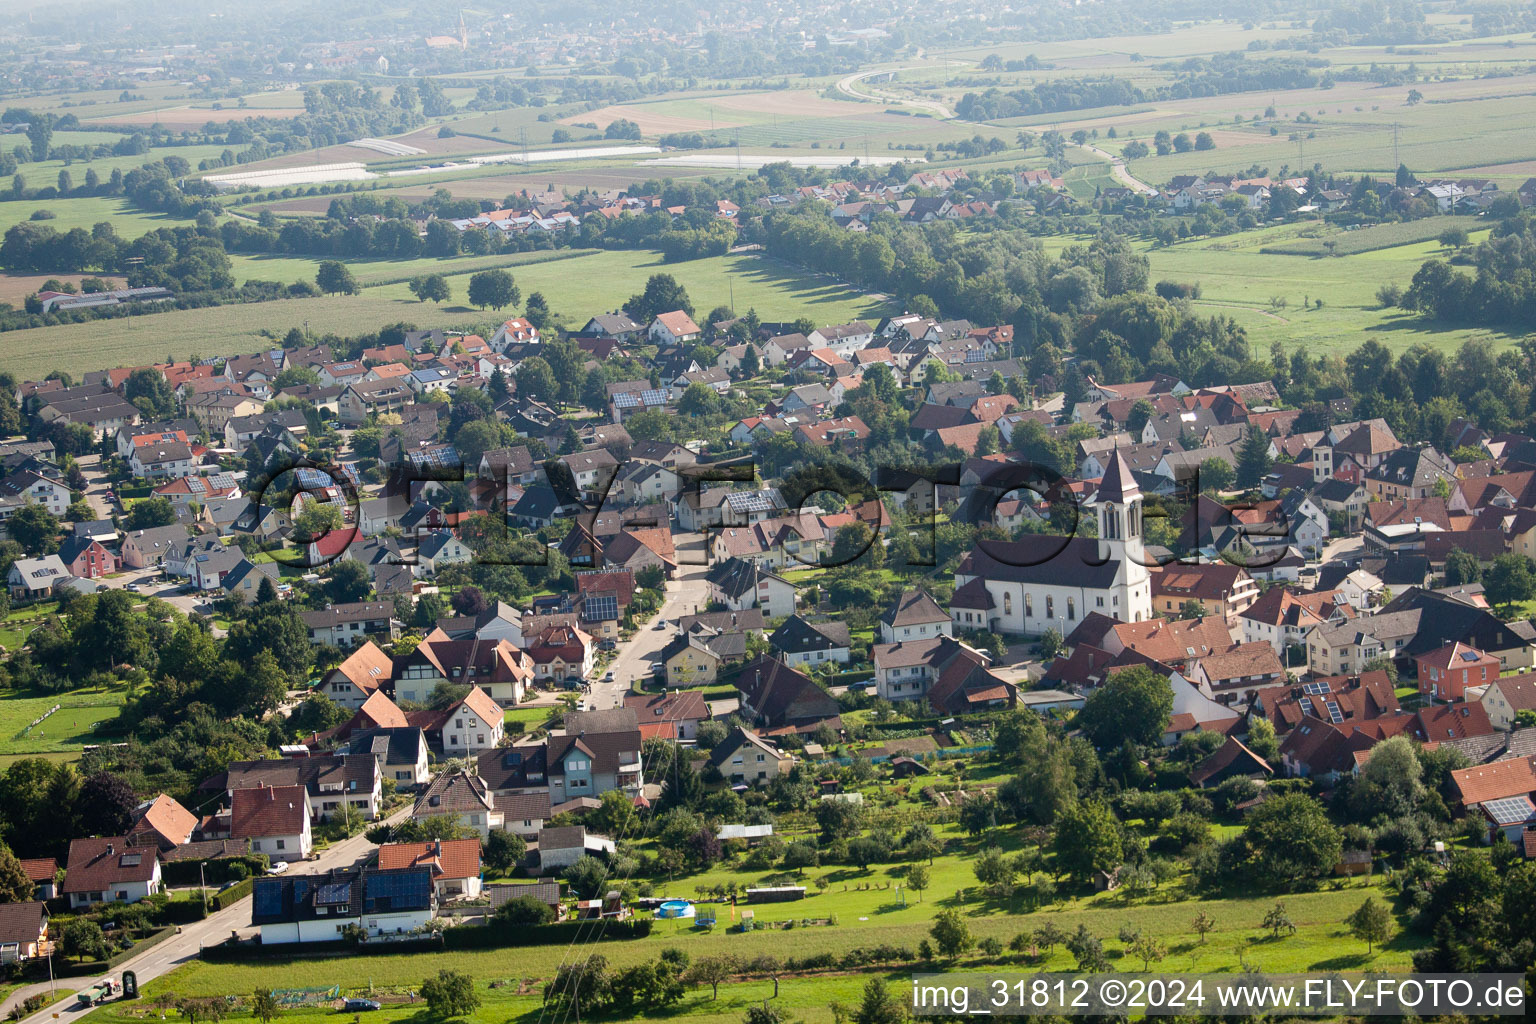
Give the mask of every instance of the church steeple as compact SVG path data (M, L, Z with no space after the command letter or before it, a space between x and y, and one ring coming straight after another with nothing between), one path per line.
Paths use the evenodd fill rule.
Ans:
M1097 497L1100 557L1117 565L1114 587L1114 608L1108 609L1114 617L1127 622L1142 621L1151 617L1150 576L1145 561L1142 514L1143 497L1133 474L1122 453L1117 448L1112 454L1099 485Z

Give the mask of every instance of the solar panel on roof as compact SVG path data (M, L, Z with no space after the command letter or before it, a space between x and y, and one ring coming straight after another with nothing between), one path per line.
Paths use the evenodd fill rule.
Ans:
M588 596L583 606L583 618L589 621L606 621L618 618L617 596L609 594Z
M283 882L278 879L261 879L256 881L253 893L253 914L263 916L273 916L281 913L283 908L282 888Z
M634 394L628 393L621 393L613 396L612 400L615 407L620 408L632 408L637 407L640 403L638 399Z
M1312 682L1304 684L1303 689L1305 693L1312 695L1319 695L1326 694L1331 692L1331 684L1324 682Z
M1315 716L1314 707L1310 697L1304 696L1299 699L1298 703L1305 714Z
M316 905L329 906L349 904L351 897L351 882L341 882L339 883L329 883L321 886L317 889L314 901Z
M1334 724L1340 723L1345 719L1337 702L1330 700L1324 702L1329 715L1330 721Z
M1497 799L1484 804L1485 809L1497 824L1504 825L1522 823L1530 819L1536 812L1536 807L1528 797L1521 796Z
M1479 660L1479 654L1473 651L1465 651L1460 654L1460 656L1464 661L1473 662Z
M665 405L669 397L669 391L662 389L648 389L640 393L640 398L643 403L647 405Z
M757 492L733 492L726 496L727 503L733 511L742 512L764 511L772 509L772 505L764 496Z

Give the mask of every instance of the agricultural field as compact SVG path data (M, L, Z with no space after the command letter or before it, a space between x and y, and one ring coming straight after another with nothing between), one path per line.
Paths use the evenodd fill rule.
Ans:
M354 335L402 321L475 331L497 321L495 314L463 304L471 270L449 273L446 264L432 267L448 274L453 297L444 304L416 302L404 281L425 269L421 260L394 264L387 275L397 283L366 287L360 296L329 296L164 312L15 331L5 334L6 367L25 380L64 366L75 372L160 361L168 357L224 355L258 350L296 326L317 334ZM651 251L562 251L530 254L547 260L514 267L514 277L524 296L541 290L555 312L574 322L611 308L642 289L651 273L670 273L683 284L700 314L734 297L738 309L756 308L761 316L789 320L804 316L824 324L878 316L885 307L881 298L862 295L844 284L754 255L731 255L670 264ZM272 266L293 273L312 260L274 260ZM271 280L275 275L257 260L250 276Z

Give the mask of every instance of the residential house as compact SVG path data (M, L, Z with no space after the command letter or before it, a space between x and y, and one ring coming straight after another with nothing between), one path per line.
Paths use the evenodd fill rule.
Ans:
M1258 583L1240 566L1224 562L1210 563L1173 563L1151 573L1151 591L1154 611L1172 618L1184 617L1185 604L1192 603L1200 607L1199 615L1215 615L1231 621L1242 615L1260 597Z
M49 938L49 916L45 903L38 901L0 903L0 965L20 964L43 957L52 957L53 945Z
M765 655L744 667L736 679L742 716L771 729L811 730L822 721L838 718L840 711L837 701L805 676L777 658Z
M252 852L264 854L273 862L308 859L314 849L311 828L311 807L308 790L304 785L262 786L232 791L228 833L232 839L249 839Z
M390 656L384 653L372 640L367 640L335 668L322 675L318 690L343 708L360 709L369 697L392 680L393 666Z
M364 640L379 637L392 640L398 635L401 624L393 618L394 609L392 604L376 601L359 601L339 604L327 604L323 609L299 614L308 631L311 641L328 646L350 647Z
M794 615L797 596L796 587L784 578L750 561L739 558L727 558L712 565L705 576L710 592L710 600L736 612L758 607L766 618L777 618Z
M491 831L502 829L506 820L504 812L498 808L495 797L485 782L475 775L460 771L439 773L417 799L411 815L416 820L444 816L454 819L459 825L476 833L483 839L488 838Z
M71 909L84 908L103 903L134 903L161 892L163 888L158 851L152 847L133 846L127 836L78 838L70 840L63 892Z
M438 900L460 897L474 899L480 895L482 886L481 841L477 838L405 843L387 843L379 847L377 865L381 871L395 871L414 868L424 868L429 870Z
M1419 692L1433 701L1458 702L1466 699L1468 688L1482 686L1499 678L1501 667L1499 660L1459 641L1453 641L1441 647L1418 655L1413 659L1417 670Z
M16 559L9 570L7 581L10 596L13 601L32 601L50 597L56 586L70 578L70 573L58 555L46 555L41 557Z
M754 732L739 725L732 728L728 736L711 750L708 765L716 770L733 786L765 786L781 774L791 771L794 759L780 751L772 744Z
M847 665L851 656L850 634L847 624L841 621L812 622L798 615L792 615L769 638L769 644L787 666L794 667L823 665L828 662Z

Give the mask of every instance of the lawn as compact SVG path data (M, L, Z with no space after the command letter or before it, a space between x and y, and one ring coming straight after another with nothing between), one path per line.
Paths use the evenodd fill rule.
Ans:
M47 211L54 214L53 218L36 222L41 226L63 233L78 227L89 231L96 223L109 222L120 237L133 238L160 227L176 225L187 226L190 221L171 218L165 215L144 212L123 198L77 196L68 198L7 200L0 202L0 233L19 223L29 221L35 211ZM83 169L73 173L77 181L83 181ZM27 164L28 169L37 165ZM59 275L73 277L78 275Z
M270 345L272 339L308 322L312 334L356 335L402 321L425 326L482 331L514 311L479 311L462 304L469 276L468 271L450 276L453 297L445 304L416 302L404 283L367 288L359 296L310 298L165 312L8 332L3 338L6 354L0 365L23 379L39 379L53 368L66 367L77 375L89 370L142 364L164 359L168 353L178 358L252 352ZM540 290L555 311L577 325L593 314L612 309L642 289L651 273L670 273L686 287L698 315L734 298L737 309L755 308L764 320L792 320L804 315L822 325L879 316L881 304L838 282L754 255L732 255L668 264L651 251L599 251L568 259L519 267L513 273L524 296Z
M54 695L24 695L12 693L0 698L0 753L18 754L78 752L80 745L94 741L93 724L116 718L123 704L124 694L95 689ZM56 704L62 707L35 727L28 728L30 723L47 712Z
M744 935L730 931L731 908L717 906L720 923L712 933L661 922L649 939L570 948L562 945L504 950L241 964L192 963L146 987L147 998L170 990L182 995L245 995L254 989L339 986L346 992L399 993L443 967L471 973L484 1003L468 1020L482 1024L534 1016L540 1009L539 991L561 963L598 951L616 968L655 958L663 948L676 947L695 957L726 952L748 960L762 954L797 957L887 943L915 950L939 908L961 908L974 937L1007 939L1050 921L1069 933L1081 923L1104 940L1107 954L1121 971L1140 971L1141 963L1126 956L1117 934L1125 923L1163 937L1170 953L1153 971L1236 971L1241 953L1266 971L1407 970L1415 943L1400 936L1367 957L1363 945L1345 934L1340 921L1375 889L1363 881L1283 898L1297 932L1274 940L1259 927L1274 898L1197 900L1164 897L1129 901L1115 893L1060 902L1049 911L1029 913L972 899L960 904L936 883L920 904L909 895L905 907L893 888L858 889L860 883L879 887L895 881L893 871L874 870L865 882L854 881L799 903L755 907L758 921L837 916L837 925L758 930ZM778 1007L809 1024L831 1024L831 1003L853 1004L870 972L903 981L913 968L782 977ZM717 1002L706 988L691 991L669 1016L686 1016L702 1023L737 1022L746 1006L773 995L773 982L753 977L723 986ZM1071 957L1059 946L1050 957L1030 962L1011 953L986 964L973 953L948 966L952 970L1000 969L1009 972L1073 969ZM389 1001L377 1017L382 1023L419 1018L417 1006ZM1216 929L1201 943L1189 923L1201 909L1216 919ZM285 1012L284 1018L305 1021L334 1013L320 1009ZM102 1012L108 1019L141 1019L110 1006ZM518 984L489 988L493 980L520 982L529 994L517 996ZM936 873L961 865L952 856L935 865Z

